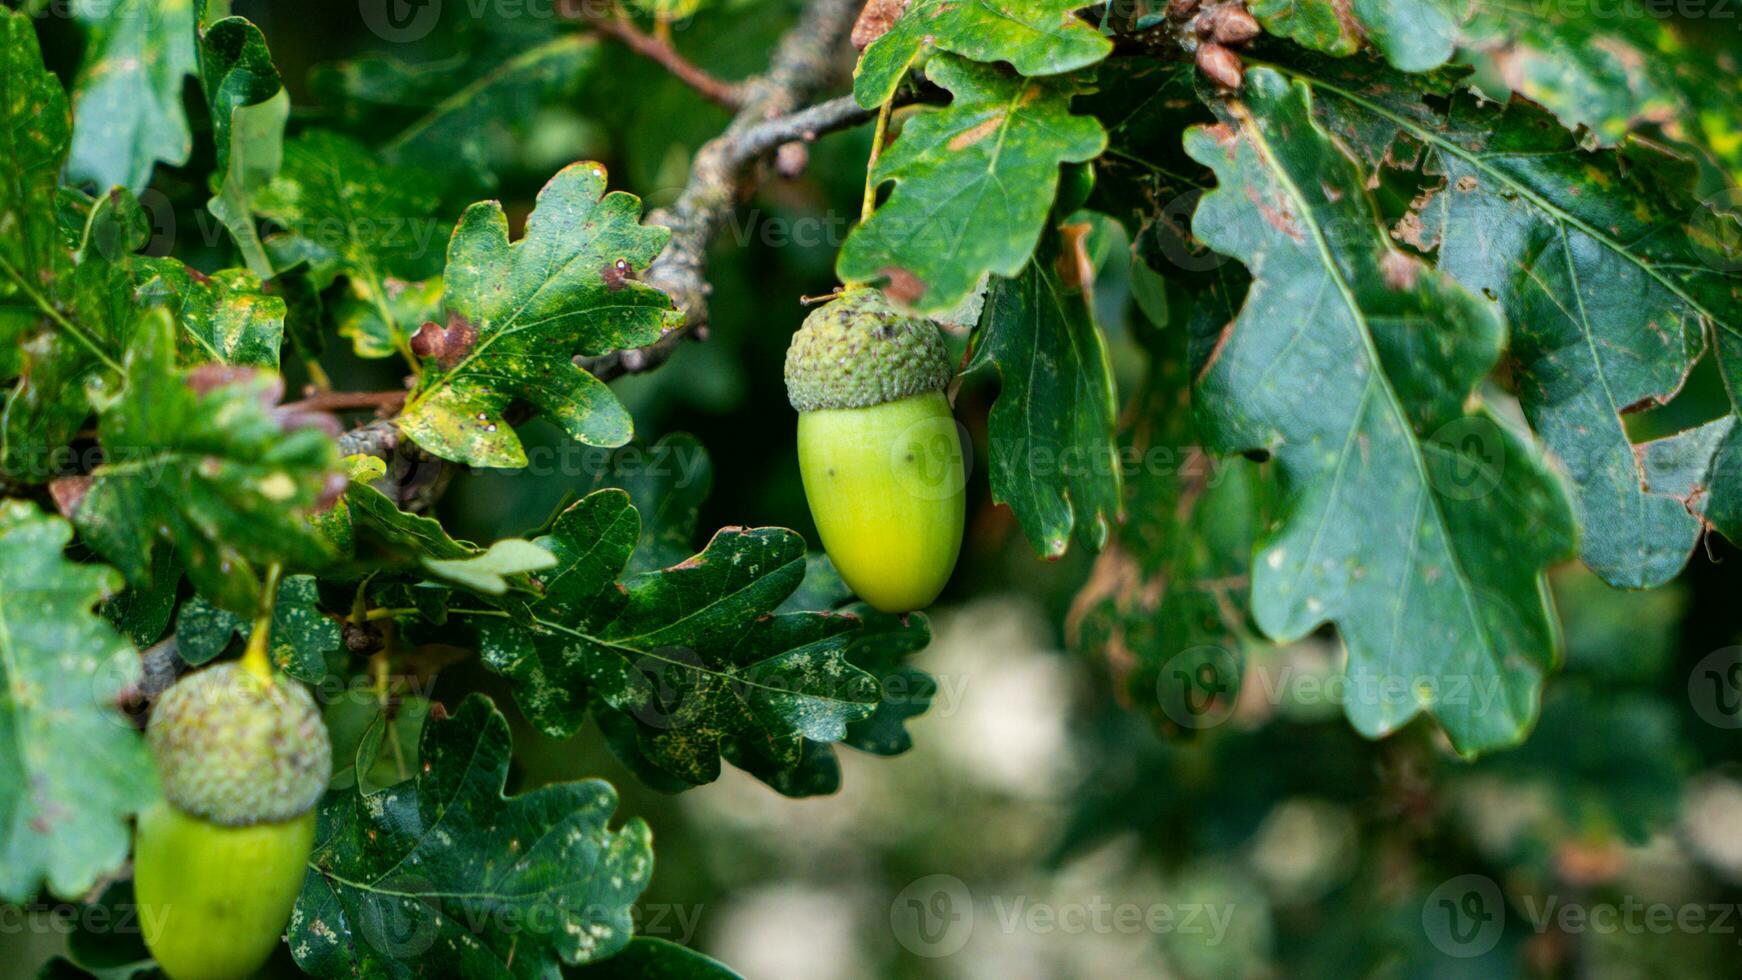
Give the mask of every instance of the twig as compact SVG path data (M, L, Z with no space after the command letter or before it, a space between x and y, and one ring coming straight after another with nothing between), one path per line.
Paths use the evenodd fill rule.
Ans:
M585 21L599 33L612 38L639 55L653 61L708 100L729 109L738 109L744 104L744 90L742 85L720 80L687 59L675 49L668 38L642 32L620 9L606 14L596 10L597 0L578 0L566 5L564 15Z
M798 106L834 78L837 62L860 6L856 0L810 0L796 25L782 38L766 74L745 81L743 106L723 133L697 150L687 185L673 206L650 213L646 221L671 228L671 241L649 269L644 280L669 294L686 317L684 325L647 347L576 361L602 380L651 369L663 363L687 336L705 337L707 320L706 248L749 185L751 163L787 142L813 140L821 134L863 123L874 116L846 97L798 111Z
M332 412L370 409L383 410L395 410L403 403L408 393L403 390L372 392L319 392L299 401L284 404L281 408L289 411Z

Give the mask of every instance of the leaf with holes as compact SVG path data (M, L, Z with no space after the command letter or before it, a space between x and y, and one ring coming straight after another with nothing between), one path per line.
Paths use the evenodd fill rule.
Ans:
M1314 82L1321 113L1375 169L1392 157L1412 158L1394 147L1400 139L1422 148L1424 170L1441 182L1414 202L1398 233L1425 251L1437 251L1438 266L1467 287L1495 298L1511 324L1518 394L1533 428L1566 469L1576 490L1583 559L1607 581L1623 588L1661 585L1679 572L1695 545L1701 525L1681 496L1651 487L1646 456L1627 436L1624 414L1669 400L1680 389L1710 335L1742 332L1742 277L1700 238L1701 211L1685 190L1693 180L1672 158L1644 146L1619 156L1586 152L1542 111L1520 102L1501 110L1458 98L1443 115L1391 85L1360 87L1340 81Z
M1202 199L1192 227L1211 248L1242 260L1254 278L1239 317L1228 325L1197 386L1206 438L1220 453L1267 451L1276 461L1280 498L1274 525L1260 540L1253 565L1252 604L1259 627L1283 642L1334 621L1348 650L1348 717L1370 737L1390 732L1425 710L1435 716L1459 752L1470 754L1519 742L1535 719L1543 676L1556 660L1557 631L1547 595L1543 569L1573 551L1574 529L1569 502L1530 442L1480 408L1475 390L1503 350L1505 328L1492 306L1388 243L1358 167L1313 121L1309 90L1266 68L1248 72L1242 100L1221 104L1222 123L1188 132L1188 153L1217 172L1217 188Z

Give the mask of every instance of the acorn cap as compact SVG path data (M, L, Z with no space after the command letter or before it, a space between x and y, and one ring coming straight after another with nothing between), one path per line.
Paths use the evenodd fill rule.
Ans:
M146 738L155 757L166 799L184 812L226 826L288 821L310 811L325 790L331 771L331 745L320 711L306 688L285 678L268 684L235 661L191 673L166 691L153 706Z
M796 411L868 407L946 388L953 373L944 339L934 322L902 314L890 306L879 289L852 289L810 313L793 338L785 360L785 377L790 403Z

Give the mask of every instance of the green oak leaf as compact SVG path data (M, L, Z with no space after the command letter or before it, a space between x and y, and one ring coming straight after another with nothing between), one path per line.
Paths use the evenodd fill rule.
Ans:
M313 575L287 576L280 584L274 608L269 651L276 668L307 684L319 682L326 675L326 655L340 648L341 634L337 622L320 610L318 590ZM252 619L215 606L197 594L182 604L176 618L177 648L183 660L196 667L223 655L235 637L245 642L252 634Z
M139 680L139 658L131 645L94 612L95 605L120 587L120 577L106 567L73 563L62 557L73 531L65 520L40 513L32 503L0 500L0 876L0 900L23 903L31 898L44 881L55 895L73 900L126 860L130 844L129 817L156 799L154 769L141 738L115 705L125 689Z
M837 274L846 282L892 279L891 295L904 305L924 314L949 311L969 295L988 272L1015 278L1026 264L1039 239L1058 186L1061 163L1090 161L1105 149L1106 136L1095 119L1070 114L1071 82L1053 79L1029 80L953 56L940 54L927 64L928 78L955 94L949 106L919 113L906 123L900 136L878 159L872 179L896 184L888 199L849 235L837 258Z
M1221 453L1264 451L1275 460L1281 502L1253 560L1252 604L1259 628L1280 642L1302 637L1326 621L1336 623L1348 652L1346 714L1358 730L1372 737L1392 731L1424 711L1436 717L1458 752L1470 754L1519 742L1534 721L1544 674L1556 662L1557 632L1542 570L1574 550L1574 525L1565 493L1529 442L1480 408L1475 390L1502 353L1505 327L1491 306L1388 243L1358 166L1314 123L1309 89L1261 67L1247 73L1242 98L1219 106L1222 123L1188 132L1187 152L1217 173L1218 185L1200 203L1192 228L1213 249L1241 260L1255 276L1239 317L1228 325L1198 378L1200 417L1208 442Z
M742 980L740 975L718 962L683 946L661 939L639 935L622 951L608 959L588 965L572 975L581 980Z
M1160 310L1163 326L1138 325L1138 335L1150 357L1145 379L1127 410L1123 447L1128 466L1125 519L1073 603L1066 627L1073 648L1104 663L1120 702L1145 715L1162 732L1185 733L1223 721L1233 704L1213 696L1235 690L1243 654L1257 640L1245 613L1251 554L1261 523L1262 485L1251 463L1208 457L1192 407L1189 341L1204 332L1212 335L1236 316L1246 281L1231 267L1194 297L1172 289ZM1166 264L1151 235L1140 237L1138 263ZM1136 266L1133 274L1144 275L1148 266Z
M66 173L73 181L93 183L101 193L119 185L136 192L145 188L157 163L186 164L193 142L181 99L184 80L197 72L198 11L195 0L74 0L73 13L88 31L84 59L72 92L76 119Z
M640 537L640 519L625 492L611 488L592 493L565 511L538 545L557 557L557 567L543 576L545 592L524 617L486 608L450 609L450 614L478 630L480 651L486 665L514 680L517 702L530 720L548 734L562 738L578 729L591 698L597 711L627 714L637 726L636 750L660 769L692 785L717 779L722 746L736 742L764 749L787 767L799 763L804 740L829 744L844 739L849 724L869 716L877 705L875 678L852 665L847 656L858 619L825 612L774 613L805 575L805 543L792 531L776 528L721 530L702 552L676 565L619 580Z
M499 202L476 203L466 211L452 237L445 276L446 324L425 327L439 340L437 354L423 358L423 370L396 421L402 432L434 455L478 466L520 467L526 464L525 452L503 413L512 401L523 400L584 444L615 447L628 441L632 428L628 412L604 384L575 364L572 358L647 345L682 321L667 295L628 277L654 260L670 234L665 229L640 225L640 200L622 192L605 193L606 172L598 163L577 163L556 174L540 193L521 240L511 244L507 218Z
M361 559L387 565L412 565L428 560L461 561L476 556L482 550L468 542L458 541L449 536L440 523L432 518L403 511L384 494L368 485L369 479L378 479L380 475L372 471L361 475L353 475L342 500L360 540L356 551Z
M993 501L1010 506L1032 547L1040 556L1054 560L1066 552L1073 530L1086 547L1099 551L1121 511L1121 467L1115 437L1115 388L1105 341L1093 320L1090 301L1081 286L1066 285L1054 265L1058 249L1044 246L1018 278L992 280L965 373L993 367L1000 378L1000 391L988 420L989 472Z
M979 62L1008 62L1022 75L1031 77L1059 74L1092 65L1111 53L1112 42L1074 12L1092 4L1077 0L910 0L889 30L865 49L854 72L854 95L861 107L876 108L889 100L909 70L931 51L949 52Z
M251 272L264 279L273 277L274 267L263 246L253 219L251 199L275 178L282 163L284 134L291 104L260 29L242 17L228 17L208 27L201 40L201 78L212 122L217 162L211 177L214 194L207 206L231 234Z
M532 47L496 65L456 91L445 90L441 101L382 146L384 157L391 162L415 165L465 186L492 188L497 184L498 157L504 146L532 120L541 106L575 91L597 62L597 39L587 34L566 34Z
M631 942L633 906L652 873L651 833L639 818L614 831L608 825L618 800L609 784L596 780L550 784L513 798L504 795L511 750L508 723L486 697L473 693L448 720L431 721L424 727L419 772L411 779L367 796L357 791L333 792L322 802L317 842L289 928L288 943L299 967L314 976L530 978L556 976L562 964L575 965L609 957Z
M1540 110L1518 101L1501 110L1457 98L1445 116L1384 83L1361 89L1338 82L1314 82L1321 114L1376 168L1395 155L1395 140L1421 146L1425 170L1443 182L1417 198L1398 232L1413 245L1438 254L1438 267L1467 287L1495 299L1509 320L1518 396L1532 427L1566 470L1576 491L1583 560L1608 582L1633 589L1661 585L1681 571L1702 530L1686 496L1665 492L1625 430L1624 415L1675 396L1710 337L1742 332L1742 275L1703 250L1690 193L1692 174L1677 174L1672 160L1642 146L1624 157L1586 152ZM1714 486L1742 479L1721 471Z
M82 538L138 586L150 586L152 550L160 544L174 548L195 588L221 607L244 613L256 609L260 565L279 561L294 569L323 565L330 557L329 545L307 518L316 507L339 463L332 437L317 428L288 429L272 412L283 383L272 372L209 368L177 369L175 325L161 308L142 315L126 359L126 389L100 415L99 436L106 458L87 478L71 478L65 494Z

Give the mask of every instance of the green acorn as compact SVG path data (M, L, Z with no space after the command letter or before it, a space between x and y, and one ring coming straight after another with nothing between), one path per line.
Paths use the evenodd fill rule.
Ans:
M811 313L793 339L786 356L785 377L790 403L799 412L798 453L805 493L825 549L845 582L866 602L884 612L901 613L926 607L940 594L955 565L964 531L965 471L961 442L944 390L953 374L943 338L935 323L899 313L874 289L856 287Z
M257 972L276 949L304 879L315 832L315 808L331 773L331 746L319 709L303 686L272 675L262 656L218 665L186 676L159 697L146 730L164 789L164 799L139 816L135 837L135 888L144 939L159 965L174 980L240 980Z

